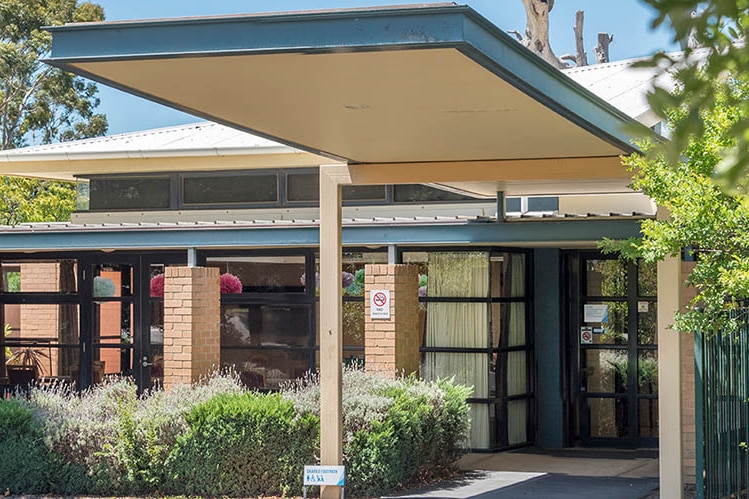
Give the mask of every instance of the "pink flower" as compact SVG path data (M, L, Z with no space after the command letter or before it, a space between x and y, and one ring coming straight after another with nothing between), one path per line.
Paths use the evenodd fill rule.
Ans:
M220 290L221 294L236 294L242 292L242 284L239 278L232 274L228 273L220 274Z
M150 297L164 297L164 273L155 276L151 279L150 284Z

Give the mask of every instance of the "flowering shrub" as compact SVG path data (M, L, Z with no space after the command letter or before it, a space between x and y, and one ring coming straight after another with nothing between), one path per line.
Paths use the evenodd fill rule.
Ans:
M150 297L163 297L164 293L164 281L165 277L163 273L155 276L151 279L150 284Z
M242 284L239 278L232 274L228 273L220 274L220 290L221 294L236 294L242 292Z
M28 399L0 400L0 489L14 494L35 493L122 495L152 495L158 493L212 496L294 495L300 492L303 465L315 464L319 450L319 380L314 374L291 384L276 394L248 393L233 374L218 373L195 385L137 395L133 382L117 378L78 394L62 385L32 389ZM412 378L390 380L348 367L343 376L344 450L347 473L347 494L372 497L421 480L438 478L452 472L468 430L466 398L471 390L448 382L427 382Z
M234 294L242 292L242 283L238 277L229 273L220 274L220 294ZM150 284L150 297L164 297L164 274L158 274L151 279Z

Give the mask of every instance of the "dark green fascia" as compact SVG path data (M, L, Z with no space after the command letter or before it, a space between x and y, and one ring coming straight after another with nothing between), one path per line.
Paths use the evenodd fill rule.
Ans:
M316 247L319 243L319 229L315 226L280 228L237 228L155 229L37 231L33 232L11 231L0 233L0 251L17 251L135 249L219 248L285 247ZM483 223L419 225L384 225L343 227L343 244L351 246L384 245L388 244L437 246L442 245L563 245L567 243L588 242L593 243L603 238L622 239L641 236L639 220L628 219L624 220L593 220L542 222L489 222Z

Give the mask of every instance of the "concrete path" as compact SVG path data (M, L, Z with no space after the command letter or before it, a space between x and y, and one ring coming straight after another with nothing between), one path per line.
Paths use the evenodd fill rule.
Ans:
M465 472L458 478L421 489L413 490L394 496L400 499L468 499L472 498L489 499L533 499L537 498L552 499L572 498L583 499L639 499L650 496L658 487L658 462L652 451L618 451L575 449L548 452L530 449L494 454L470 454L461 460L460 465Z

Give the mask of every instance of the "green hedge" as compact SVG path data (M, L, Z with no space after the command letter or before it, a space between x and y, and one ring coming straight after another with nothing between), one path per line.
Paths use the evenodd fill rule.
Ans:
M194 408L187 418L190 428L187 434L179 438L166 463L166 492L175 494L220 496L248 496L296 494L300 489L304 463L314 463L317 446L318 419L310 416L296 418L292 403L281 399L280 394L265 394L246 393L239 395L221 395Z
M215 376L203 384L137 396L133 384L125 380L113 381L81 394L57 389L33 390L29 399L0 400L0 490L18 494L76 494L131 495L165 494L220 496L299 495L304 464L316 464L319 453L319 381L313 377L289 386L279 394L261 394L244 390L232 376ZM349 368L344 374L344 462L347 467L347 495L372 497L406 486L443 477L453 472L457 458L461 455L468 431L466 398L470 390L447 381L427 382L413 378L389 380Z

